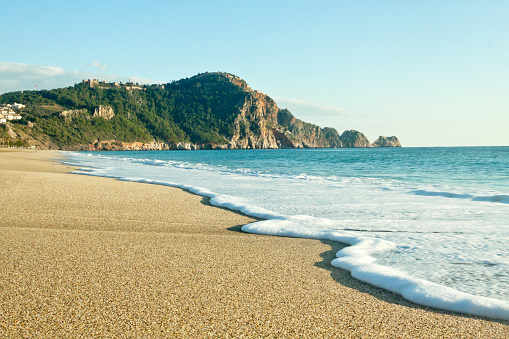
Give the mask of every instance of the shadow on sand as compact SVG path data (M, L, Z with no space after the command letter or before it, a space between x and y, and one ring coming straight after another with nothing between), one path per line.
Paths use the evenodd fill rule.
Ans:
M340 284L346 287L358 290L360 292L369 294L382 301L395 304L405 307L421 309L431 312L475 319L481 319L507 325L509 325L509 321L500 320L442 310L417 304L407 300L401 296L363 282L352 277L349 271L335 267L331 265L332 260L336 258L336 253L348 245L339 242L328 240L317 240L331 247L331 249L320 254L322 260L313 264L317 267L329 271L331 278ZM255 220L263 220L261 219L252 217L241 212L222 207L215 207L224 209L234 213L249 217ZM241 229L244 225L237 225L232 227L226 228L230 231L244 233ZM200 203L211 206L209 197L203 197Z
M496 322L506 325L509 325L509 321L500 320L465 314L442 310L425 306L419 305L405 299L401 296L374 286L367 284L352 277L349 271L332 266L331 261L336 258L336 253L348 245L330 240L319 240L332 248L328 251L319 254L322 260L313 264L317 267L329 271L332 278L341 285L357 290L363 293L367 293L383 301L407 307L417 308L436 313L444 314L448 314L456 316L477 319L481 319L489 321Z

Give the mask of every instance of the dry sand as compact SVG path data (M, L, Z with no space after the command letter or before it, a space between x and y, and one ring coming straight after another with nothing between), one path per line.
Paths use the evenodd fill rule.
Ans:
M26 338L103 337L234 337L366 338L371 337L404 338L467 338L509 338L509 323L440 311L416 305L392 294L357 281L348 272L330 267L330 261L341 245L337 243L246 234L239 231L240 225L251 222L250 218L222 209L209 206L203 198L174 188L69 174L70 167L48 161L59 157L60 153L35 151L0 151L0 337Z

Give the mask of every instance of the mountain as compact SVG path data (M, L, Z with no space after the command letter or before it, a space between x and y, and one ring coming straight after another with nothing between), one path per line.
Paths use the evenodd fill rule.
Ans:
M341 135L333 128L322 128L295 118L288 109L280 109L271 97L249 87L245 81L230 73L205 73L162 85L140 85L132 83L111 83L94 80L85 80L70 87L50 90L15 92L0 95L0 103L6 104L21 103L27 105L19 111L21 120L0 125L0 143L13 143L45 149L86 150L188 149L244 149L269 148L363 147L385 146L381 144L371 145L362 133L355 131L346 131Z

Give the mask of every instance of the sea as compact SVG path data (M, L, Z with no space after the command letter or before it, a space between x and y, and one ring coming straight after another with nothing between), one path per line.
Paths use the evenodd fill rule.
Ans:
M91 152L67 152L66 163L81 167L74 173L115 178L122 180L180 187L210 198L212 204L238 211L262 219L241 228L246 232L279 236L334 240L348 245L338 252L331 265L350 271L354 278L396 293L413 302L441 309L505 320L509 320L509 147L455 147L405 148L248 150L153 151Z

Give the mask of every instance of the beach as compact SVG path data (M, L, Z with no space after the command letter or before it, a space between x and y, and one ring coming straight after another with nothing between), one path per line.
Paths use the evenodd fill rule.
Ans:
M255 220L246 216L209 205L207 199L176 188L68 173L74 168L55 162L63 156L57 152L0 150L0 198L2 202L0 219L0 337L254 337L372 337L509 338L509 322L463 315L419 306L396 295L355 280L348 272L331 266L330 262L343 245L334 242L255 235L241 232L240 227Z

